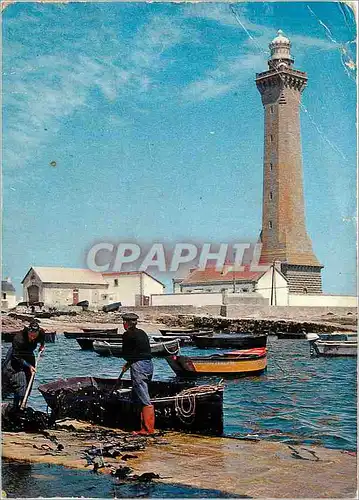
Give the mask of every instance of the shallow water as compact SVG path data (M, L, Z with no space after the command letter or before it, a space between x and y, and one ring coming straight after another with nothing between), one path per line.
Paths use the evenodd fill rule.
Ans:
M176 484L166 484L159 481L151 483L128 483L120 484L118 480L105 475L53 465L41 464L31 464L23 462L12 462L3 460L2 465L3 476L2 481L2 488L10 498L62 497L109 498L135 498L139 497L164 498L250 498L245 496L227 494L215 489L197 488Z
M273 337L268 337L268 369L263 376L225 380L224 405L224 431L226 435L242 437L250 435L265 439L273 439L286 441L319 444L332 448L356 450L356 358L310 358L309 353L309 346L306 340L278 340ZM108 358L99 356L94 352L81 350L75 340L65 339L63 335L59 335L55 344L47 344L45 353L39 364L34 386L29 402L29 406L46 411L46 405L40 393L36 390L39 385L60 378L75 376L98 376L117 377L124 362L121 358ZM164 359L154 357L155 379L175 379L174 374ZM192 347L184 347L181 354L207 355L220 351L215 349L203 350ZM219 377L200 379L204 382L219 381Z

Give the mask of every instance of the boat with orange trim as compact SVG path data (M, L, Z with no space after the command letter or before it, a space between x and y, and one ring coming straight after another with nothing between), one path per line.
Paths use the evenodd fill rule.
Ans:
M180 376L219 375L254 376L264 372L267 366L267 349L263 347L259 348L246 349L224 353L209 355L211 356L179 356L175 355L166 357L167 362L175 373Z

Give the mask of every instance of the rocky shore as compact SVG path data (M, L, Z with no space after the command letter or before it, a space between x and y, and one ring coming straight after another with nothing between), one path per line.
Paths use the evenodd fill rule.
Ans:
M294 313L290 316L287 312L285 316L270 316L262 317L257 313L248 314L244 317L231 318L206 314L202 315L196 314L162 314L149 308L142 308L131 308L131 310L138 313L142 324L163 325L171 327L211 328L217 331L227 330L235 332L266 333L270 334L285 333L331 332L339 330L355 331L357 327L357 311L348 312L346 315L335 313L316 314L314 310L311 315ZM61 331L79 329L83 326L105 327L122 325L122 311L109 313L90 311L79 311L74 315L63 315L55 316L49 319L38 319L43 326L50 325L55 330ZM33 316L21 313L11 313L11 316L2 316L2 331L12 331L21 329Z

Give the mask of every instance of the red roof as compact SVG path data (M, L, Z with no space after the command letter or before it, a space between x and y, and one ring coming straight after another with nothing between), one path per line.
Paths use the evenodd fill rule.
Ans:
M244 271L226 271L226 268L222 271L218 271L213 267L208 267L202 271L197 269L192 272L183 280L181 284L197 284L215 282L223 282L244 281L257 282L258 280L265 272L261 271L257 272L250 271L246 265Z

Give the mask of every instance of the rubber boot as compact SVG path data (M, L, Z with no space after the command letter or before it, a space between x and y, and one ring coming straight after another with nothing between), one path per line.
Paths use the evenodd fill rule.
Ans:
M154 407L153 405L149 405L143 407L141 415L141 422L142 426L140 431L136 432L132 434L139 435L149 435L154 433L155 416Z

